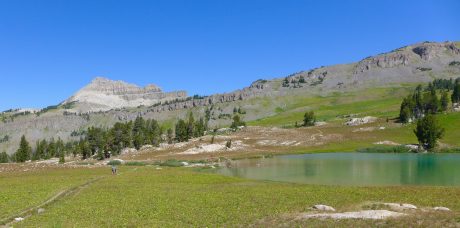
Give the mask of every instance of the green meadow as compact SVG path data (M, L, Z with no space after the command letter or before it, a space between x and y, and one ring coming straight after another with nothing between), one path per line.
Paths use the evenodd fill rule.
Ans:
M359 210L365 208L366 203L375 202L400 202L411 203L421 207L445 206L455 210L460 210L460 188L434 187L362 187L322 186L256 181L218 175L185 168L165 168L161 170L151 166L141 167L121 167L119 176L111 176L109 168L87 169L104 177L71 194L58 199L45 207L45 212L40 214L34 213L24 221L13 225L20 227L166 227L226 227L255 225L269 221L273 226L298 213L309 212L312 205L317 204L333 205L338 211ZM2 185L12 184L10 190L18 194L1 192L2 199L10 197L26 198L29 193L20 189L35 189L37 196L34 202L20 205L2 203L2 219L3 218L37 204L54 194L60 190L80 185L95 176L78 169L58 169L48 173L35 173L27 174L29 181L19 186L13 184L18 181L13 178L6 178L2 174ZM40 186L50 183L49 179L60 180L59 176L68 178L63 185L44 188ZM454 221L458 214L448 213L445 221ZM8 214L3 213L8 208ZM327 222L333 224L333 220Z

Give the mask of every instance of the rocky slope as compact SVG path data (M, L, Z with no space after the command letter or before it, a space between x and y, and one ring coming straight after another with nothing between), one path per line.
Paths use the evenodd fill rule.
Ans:
M205 97L187 97L184 91L165 93L155 85L150 85L143 88L120 81L113 81L102 78L97 78L70 98L61 104L58 108L35 114L31 113L23 115L3 113L0 117L0 139L8 134L10 140L0 143L0 151L6 150L9 154L16 150L20 136L24 133L31 143L38 139L54 137L60 137L65 140L75 140L79 138L77 133L90 126L109 126L118 121L127 121L135 118L139 115L172 123L179 117L183 118L190 109L199 115L204 115L204 110L213 106L213 118L211 122L211 126L220 126L230 123L229 118L217 118L224 114L231 114L234 107L243 107L247 113L243 116L246 121L262 118L275 114L274 109L280 104L273 104L278 97L295 96L309 96L324 95L329 93L350 91L376 87L388 87L395 86L405 83L419 83L431 81L435 78L451 78L460 76L460 42L449 42L437 43L425 42L400 48L393 51L366 58L356 63L328 66L300 72L285 77L268 80L259 80L253 83L248 87L232 92L212 95ZM264 103L259 100L268 97L269 103Z
M121 81L114 81L100 77L96 77L90 84L83 88L70 98L63 103L63 105L70 104L71 107L69 111L84 112L88 112L105 111L116 108L130 107L147 106L153 105L160 102L169 101L187 97L187 93L184 91L170 92L166 93L161 90L161 88L155 85L151 84L143 88Z

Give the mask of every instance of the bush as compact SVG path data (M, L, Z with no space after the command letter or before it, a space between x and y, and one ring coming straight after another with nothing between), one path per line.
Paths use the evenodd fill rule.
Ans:
M144 162L134 161L130 161L132 162L126 162L125 165L128 166L144 166L148 165Z
M180 161L173 159L172 160L168 160L164 162L160 162L158 165L162 166L173 167L179 167L183 166L183 163Z
M316 118L313 111L309 111L311 112L306 112L304 115L303 126L314 126L316 121Z
M383 145L379 145L377 146L366 148L358 149L357 152L364 153L408 153L413 151L411 149L404 146L391 146Z
M111 166L112 165L121 165L121 161L117 160L112 160L108 162L107 165Z
M232 144L232 140L230 140L226 142L226 146L227 148L231 148Z

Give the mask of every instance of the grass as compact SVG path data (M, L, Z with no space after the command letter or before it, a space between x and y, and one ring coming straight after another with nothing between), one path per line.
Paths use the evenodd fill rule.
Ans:
M47 207L45 213L33 215L17 225L21 227L140 227L208 227L248 226L255 224L264 219L270 219L270 225L280 225L282 215L309 211L310 206L321 203L333 206L340 211L360 209L365 202L398 202L411 203L421 207L445 206L455 210L460 210L460 188L442 187L335 187L256 181L199 172L184 168L165 168L160 170L147 166L133 168L122 166L119 176L108 176L83 189L75 195L66 197ZM47 179L42 179L37 175L37 181L48 183ZM347 224L360 224L360 221L344 223ZM2 182L7 184L15 180L10 179ZM74 175L69 173L61 173L70 176Z
M38 170L23 172L30 168L24 167L15 167L18 168L15 172L4 172L0 173L0 222L9 217L22 211L23 210L43 202L59 192L69 188L83 183L92 178L103 175L107 170L79 168L77 169L53 168L49 168Z
M320 121L333 121L337 119L337 116L353 114L358 114L361 116L369 115L379 117L393 117L397 116L402 97L406 96L411 91L412 87L408 86L403 87L389 88L382 88L370 89L362 91L343 93L336 93L326 96L302 96L284 97L278 98L279 100L273 102L279 102L284 104L283 108L278 107L275 110L276 115L269 117L249 122L248 124L254 126L278 126L293 125L296 121L300 123L302 121L304 113L309 110L313 110Z

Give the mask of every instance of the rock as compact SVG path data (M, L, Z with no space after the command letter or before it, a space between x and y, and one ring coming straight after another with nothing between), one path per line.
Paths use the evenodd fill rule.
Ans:
M328 124L326 122L318 121L314 123L316 127L317 126L322 126Z
M383 205L390 207L393 210L401 211L404 210L414 210L418 208L415 205L409 204L390 203L384 203Z
M334 213L314 214L310 214L306 213L301 215L296 218L298 219L322 218L343 219L372 219L377 220L398 217L403 216L406 214L385 210L369 210L365 211L351 212L338 213Z
M433 209L437 211L452 211L448 208L444 207L434 207Z
M147 150L153 148L153 145L145 145L141 147L140 150L140 151Z
M16 222L19 222L24 220L24 218L20 217L18 217L14 219Z
M418 208L414 205L410 204L402 204L401 206L405 209L410 209L414 210Z
M139 152L134 148L124 148L123 150L122 148L121 154L132 153L134 153Z
M333 207L325 205L315 205L311 208L318 210L323 211L336 211Z
M398 146L402 144L400 144L392 141L384 140L386 141L381 141L373 143L376 145L385 145Z
M83 88L63 103L63 105L69 105L74 112L87 112L106 111L111 109L128 107L149 106L157 104L163 101L172 101L181 98L186 98L188 94L184 91L179 91L164 93L159 86L151 84L142 88L136 85L127 83L122 81L115 81L101 77L97 77L89 84Z
M39 208L37 211L38 214L44 213L45 211L45 209L43 208Z
M187 162L182 162L180 163L184 166L189 166L189 163Z
M378 119L376 117L368 116L361 118L352 118L348 121L345 124L345 125L350 126L355 126L370 123L374 122Z

